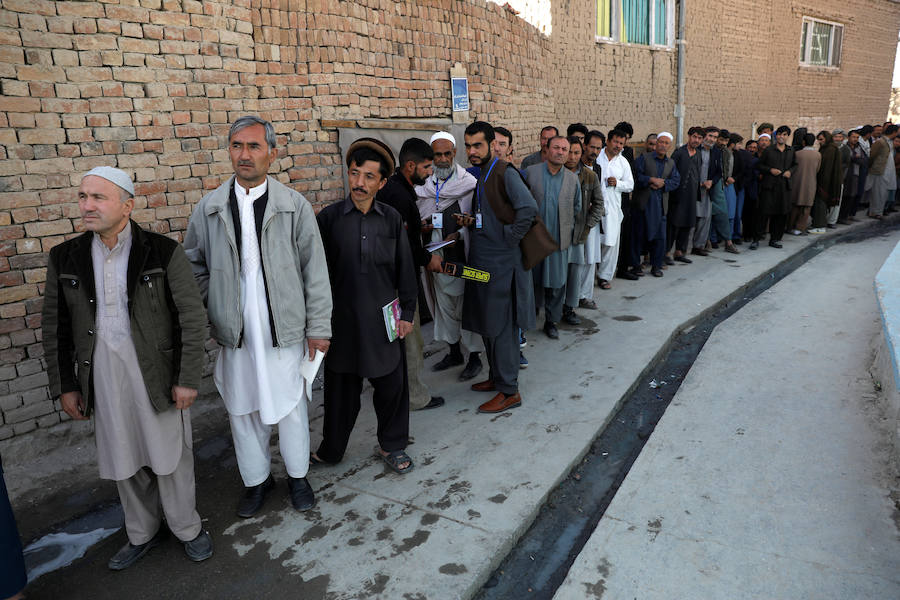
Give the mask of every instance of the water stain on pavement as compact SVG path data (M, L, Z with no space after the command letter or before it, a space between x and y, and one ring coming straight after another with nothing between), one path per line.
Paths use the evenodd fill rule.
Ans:
M420 520L420 524L424 526L430 525L436 523L439 519L439 515L432 513L425 513Z
M631 322L643 320L641 319L643 318L635 315L621 315L613 317L614 320L626 322Z
M426 542L430 536L430 531L424 530L416 530L412 536L402 539L400 544L396 544L392 545L394 552L391 556L395 557L400 554L405 553Z
M443 574L452 575L459 575L467 572L467 568L463 565L455 563L448 563L439 567L439 572Z
M446 493L437 501L432 503L430 502L426 505L430 508L435 508L443 510L447 509L452 505L454 500L460 502L464 502L469 498L471 489L471 483L467 481L458 481L449 486Z
M328 533L328 529L325 525L317 524L307 530L301 537L301 542L305 544L313 540L320 539L324 537Z
M507 496L503 494L498 494L496 495L488 498L488 500L495 503L500 504L504 503L507 498Z

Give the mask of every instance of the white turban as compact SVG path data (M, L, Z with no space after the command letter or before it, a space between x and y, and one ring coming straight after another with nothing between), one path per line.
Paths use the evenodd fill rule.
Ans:
M662 137L667 137L671 141L674 139L672 134L666 131L660 132L662 133L657 134L657 139L664 138Z
M134 185L129 175L123 171L117 168L106 166L97 166L84 175L98 176L113 183L133 196L135 195L135 190Z
M449 133L440 131L435 133L434 133L430 139L430 144L432 144L437 140L441 140L441 139L449 141L453 144L454 148L456 147L456 141L454 137Z
M770 134L764 133L760 135L758 139L760 139L764 137L770 139L772 139L771 138Z

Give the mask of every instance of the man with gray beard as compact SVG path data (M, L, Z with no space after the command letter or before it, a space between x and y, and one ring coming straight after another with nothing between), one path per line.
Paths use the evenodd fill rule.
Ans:
M453 240L452 244L436 250L433 254L441 257L444 261L462 263L466 261L469 238L468 229L459 226L454 214L471 214L472 194L477 182L473 176L455 162L456 140L450 133L436 132L430 141L434 156L434 173L421 185L416 186L417 205L422 222L422 237L425 244ZM431 368L435 371L442 371L464 363L461 345L469 352L467 364L459 376L460 382L474 378L483 368L479 354L483 346L479 336L461 328L462 304L465 287L465 280L444 274L428 267L422 275L422 281L429 310L434 318L434 339L448 343L450 352Z

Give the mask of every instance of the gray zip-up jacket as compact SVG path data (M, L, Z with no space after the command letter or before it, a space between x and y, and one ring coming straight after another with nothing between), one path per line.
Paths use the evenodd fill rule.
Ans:
M261 221L259 243L274 343L280 347L304 343L307 338L331 339L332 294L325 255L314 211L306 199L298 192L268 176L267 200ZM185 237L184 247L206 304L214 338L220 345L235 348L241 344L243 329L240 259L235 225L230 203L230 193L235 181L233 176L227 182L202 198L193 211Z

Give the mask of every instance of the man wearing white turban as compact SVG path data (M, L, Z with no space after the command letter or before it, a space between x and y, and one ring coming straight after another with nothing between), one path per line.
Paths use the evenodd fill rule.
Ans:
M457 224L455 214L471 214L472 194L477 182L473 176L455 162L456 140L450 133L438 132L429 139L434 153L434 174L427 179L424 184L415 186L417 205L422 222L423 237L430 243L454 240L451 244L433 252L449 262L465 262L469 240L469 230ZM479 354L483 346L480 336L461 328L463 298L465 287L464 280L426 269L422 276L422 280L428 307L434 319L434 339L450 344L450 352L434 366L432 370L441 371L464 363L461 345L469 352L468 363L459 376L460 381L473 379L483 368Z

